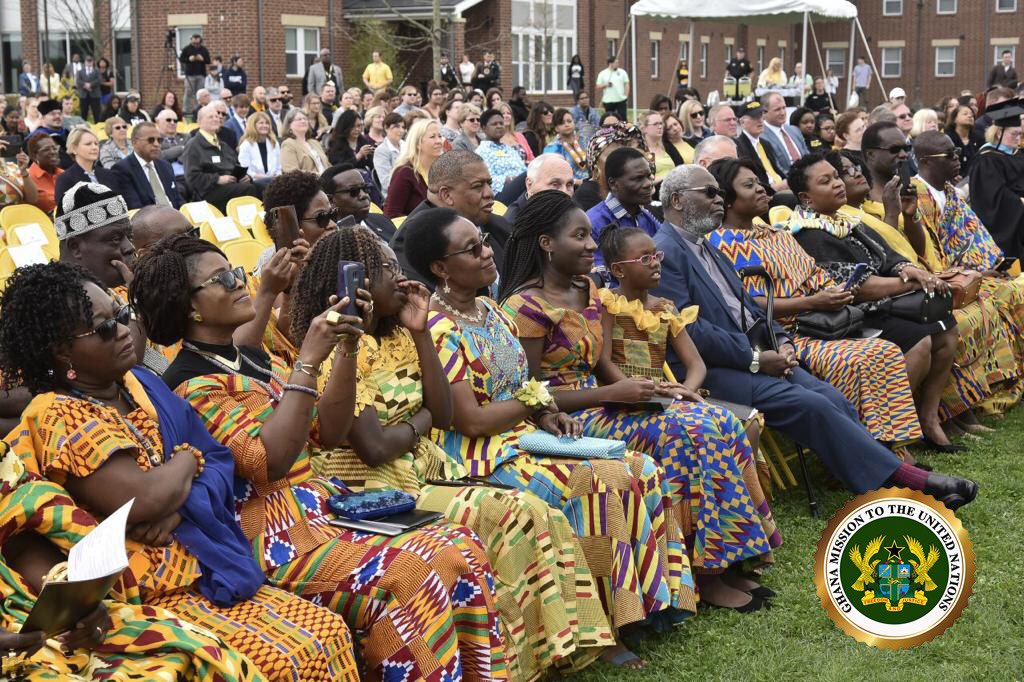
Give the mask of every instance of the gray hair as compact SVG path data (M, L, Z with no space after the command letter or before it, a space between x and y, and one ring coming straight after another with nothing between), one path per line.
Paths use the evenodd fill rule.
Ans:
M292 107L287 112L282 122L282 132L281 139L293 138L295 137L290 128L292 121L300 114L304 116L308 119L310 118L306 111L300 108ZM307 130L306 139L308 139L312 134L312 130L311 128Z
M733 150L736 151L736 144L734 140L724 135L714 135L706 138L699 143L694 149L694 164L699 164L702 159L711 152L711 150L719 145L727 143L732 146Z
M540 174L543 166L547 161L560 160L564 161L564 157L559 154L553 153L542 153L542 154L534 158L527 167L527 178L531 180L536 180Z
M708 182L715 183L714 177L703 167L693 164L677 166L665 177L661 185L660 198L664 210L670 208L672 195L679 194L684 197L681 203L679 229L701 238L721 226L721 219L697 206L695 199L697 193L686 193L681 191L698 186L702 186Z
M783 97L777 92L771 91L762 95L759 100L762 106L767 108L769 104L773 97Z
M889 103L885 103L875 107L869 114L868 125L883 121L896 123L896 117L894 111L894 106Z
M676 167L663 179L660 190L659 198L663 207L671 205L671 197L687 187L691 187L693 178L702 171L707 172L704 168L695 164L685 164Z
M709 125L713 126L718 114L722 111L727 108L731 109L732 107L727 104L718 104L710 108L706 120Z

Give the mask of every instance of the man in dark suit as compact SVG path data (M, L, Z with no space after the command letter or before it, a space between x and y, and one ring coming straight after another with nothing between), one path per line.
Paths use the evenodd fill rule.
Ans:
M926 492L954 508L970 502L977 495L977 483L929 472L901 462L893 452L874 440L859 420L857 411L839 391L799 368L793 345L783 329L773 321L766 321L764 313L744 292L742 283L729 262L709 243L705 236L720 226L725 213L723 196L714 177L704 168L686 164L673 170L663 181L660 196L666 220L655 237L657 248L665 253L656 294L670 299L680 308L697 304L701 312L690 333L708 369L704 384L715 398L753 406L763 413L768 424L815 451L825 467L851 491L858 494L884 486L905 487ZM753 346L745 331L771 323L778 338L778 351L757 340ZM670 348L669 363L680 382L686 371Z
M193 197L207 201L225 213L227 203L231 198L242 196L254 196L262 199L263 186L252 184L248 175L236 176L238 158L235 150L218 138L217 133L221 125L221 117L212 103L199 111L197 132L187 143L181 158L187 183Z
M1009 50L1004 50L1001 54L1001 61L993 66L987 79L987 87L1000 86L1012 88L1017 87L1018 81L1018 76L1013 64L1013 53Z
M27 97L39 94L40 90L40 79L33 71L31 63L27 60L22 62L22 72L18 78L18 90L20 95Z
M433 163L428 174L428 190L427 199L409 213L410 217L426 209L440 207L453 209L490 235L488 243L494 251L494 258L500 272L504 259L505 246L511 234L511 225L501 216L493 214L494 195L491 190L491 176L484 161L473 152L462 150L453 150L442 155ZM391 245L407 276L423 281L422 277L412 268L404 253L404 234L400 229L391 241Z
M367 189L366 179L356 167L349 163L340 163L332 166L324 171L320 177L321 188L327 195L338 212L337 222L350 216L357 222L370 229L386 244L393 238L397 230L391 220L382 214L370 213L370 199Z
M244 93L235 95L231 99L227 119L222 127L233 132L236 140L235 148L244 135L246 123L250 110L250 98Z
M80 104L80 116L84 119L88 119L90 109L92 112L94 122L100 122L101 114L100 100L101 100L100 74L94 63L93 58L90 56L85 58L85 64L77 74L75 85L78 92Z
M173 168L170 163L161 159L161 139L157 125L146 122L137 124L134 128L131 136L134 153L119 161L112 169L117 178L118 187L130 210L151 205L158 205L177 209L183 203L175 185Z
M757 177L771 194L789 188L785 180L785 176L776 160L771 146L761 139L765 128L763 119L764 107L756 100L743 106L740 111L740 130L736 140L738 157L751 160L755 164Z

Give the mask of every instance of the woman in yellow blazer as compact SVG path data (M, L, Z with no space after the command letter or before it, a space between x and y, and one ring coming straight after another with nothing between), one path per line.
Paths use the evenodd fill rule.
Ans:
M283 131L280 156L281 169L285 173L296 170L320 174L330 165L321 145L311 137L312 132L308 116L302 109L292 108L285 117L282 126Z

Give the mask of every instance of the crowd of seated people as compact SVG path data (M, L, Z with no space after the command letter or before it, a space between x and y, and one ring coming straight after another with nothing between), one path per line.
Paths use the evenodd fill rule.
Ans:
M186 130L173 92L149 116L133 94L100 131L80 122L65 130L59 101L34 102L38 126L15 161L0 168L4 205L33 204L52 218L56 259L7 272L0 295L0 544L0 639L26 677L113 673L209 680L536 679L602 661L629 671L647 666L636 644L697 616L699 603L748 615L777 603L769 570L787 524L773 512L761 436L769 428L814 453L824 470L852 495L888 486L923 491L955 510L975 500L979 485L916 460L922 452L955 453L990 430L978 418L1006 413L1024 397L1024 198L1020 100L994 87L982 113L973 99L917 116L901 97L872 110L835 111L820 79L807 89L825 103L789 111L780 95L706 109L695 91L657 100L631 122L593 110L582 86L571 109L456 85L343 91L328 60L300 108L281 87L197 94L194 128ZM128 520L128 565L105 600L57 641L18 631L45 581L59 580L71 546L134 497ZM259 201L267 239L245 267L201 218L180 207L201 201L222 212L239 197ZM401 497L437 519L393 536L337 525L336 507L376 499L372 492ZM342 289L338 274L343 263L359 263L366 279ZM3 126L21 126L17 110L4 112ZM761 77L786 81L778 64Z

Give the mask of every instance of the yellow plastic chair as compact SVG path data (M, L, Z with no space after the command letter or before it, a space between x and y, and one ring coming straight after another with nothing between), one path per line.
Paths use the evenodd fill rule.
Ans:
M59 258L59 244L54 226L49 216L33 205L25 204L15 204L3 208L0 212L0 226L4 230L6 244L11 245L23 245L29 237L29 231L36 232L31 226L38 226L38 230L46 240L42 247L44 252L51 259L55 260Z
M205 201L189 202L182 205L179 210L189 221L193 226L197 226L207 220L206 216L217 218L224 217L222 212L214 206Z
M251 273L255 268L260 257L267 247L255 240L251 239L241 239L225 243L220 245L232 266L240 266L244 267L247 273Z
M0 250L0 293L4 290L10 277L12 276L16 268L12 258L5 247Z
M274 242L272 236L270 235L266 225L262 218L257 218L256 222L251 226L250 230L254 239L262 244L266 247L274 246Z
M369 212L376 214L383 214L382 209L374 203L370 202Z
M263 211L263 204L258 198L250 196L242 196L230 199L226 207L228 216L234 219L236 223L243 228L250 229L259 218L259 214ZM251 221L242 219L248 217L252 215Z
M769 223L772 225L788 222L792 215L792 210L788 206L781 205L770 208L769 212Z
M396 228L396 230L401 227L405 220L406 220L407 216L398 216L400 217L392 218L392 222Z
M194 130L198 129L198 127L199 127L197 123L186 123L184 133L186 134L190 133Z
M239 225L230 217L221 216L205 222L201 223L199 237L203 239L219 246L236 241L247 241L251 239L249 232ZM226 231L231 231L232 227L236 233L228 235L223 234ZM222 226L213 224L222 222L226 223Z
M499 201L495 200L493 204L492 209L493 214L500 216L504 216L507 211L507 206Z
M176 132L180 134L184 134L188 132L187 128L188 124L185 120L179 120L176 125Z
M106 131L104 122L99 122L91 124L91 128L93 132L97 137L100 142L106 141L108 138Z

